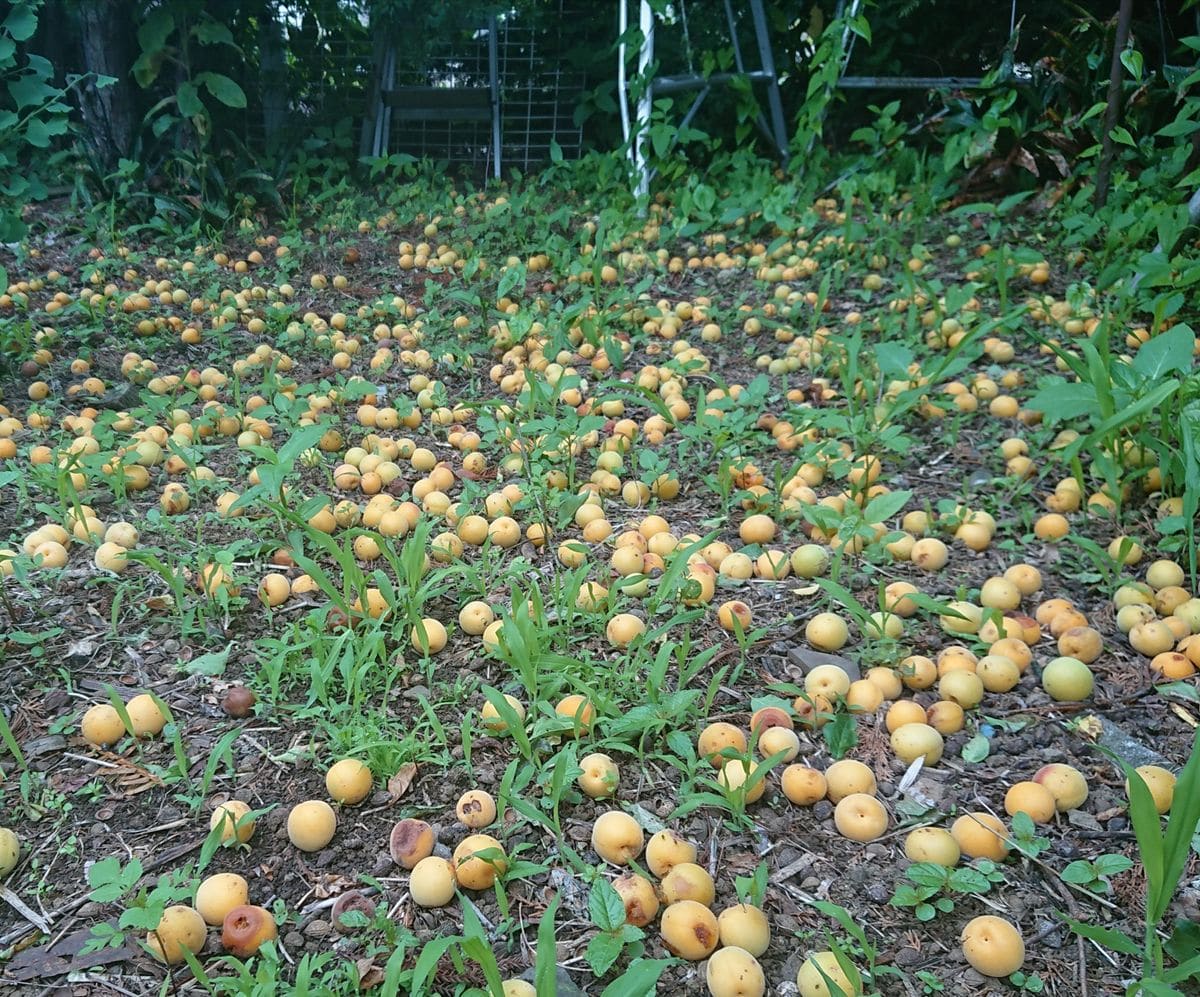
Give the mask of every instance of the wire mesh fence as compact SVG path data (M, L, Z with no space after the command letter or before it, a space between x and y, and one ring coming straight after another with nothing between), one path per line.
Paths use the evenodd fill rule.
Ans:
M548 160L555 145L567 159L580 155L584 133L574 118L577 103L587 84L586 74L561 62L562 43L560 33L564 21L579 13L561 1L555 14L536 17L511 13L495 18L497 73L501 119L501 160L505 167L527 170ZM412 154L483 171L494 157L491 121L479 120L404 118L388 115L381 152ZM421 66L406 64L402 51L391 53L385 85L397 87L488 88L490 80L489 25L483 24L467 37L437 39Z

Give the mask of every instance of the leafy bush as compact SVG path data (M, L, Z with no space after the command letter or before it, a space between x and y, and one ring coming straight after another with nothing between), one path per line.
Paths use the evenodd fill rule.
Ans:
M41 171L49 165L45 154L55 139L68 134L70 107L66 100L69 91L82 83L86 77L68 76L66 89L53 85L54 68L50 61L39 55L21 51L20 46L33 38L38 26L38 12L43 0L15 0L0 26L0 78L4 82L6 95L0 95L0 242L15 242L27 233L22 211L31 202L44 198L48 193ZM102 76L95 81L100 87L116 81Z

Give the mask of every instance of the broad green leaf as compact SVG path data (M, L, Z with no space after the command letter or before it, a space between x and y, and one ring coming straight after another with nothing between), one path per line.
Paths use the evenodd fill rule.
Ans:
M1165 982L1169 984L1186 982L1200 976L1200 954L1181 963L1177 966L1165 972L1164 977Z
M666 968L675 963L675 960L665 959L659 960L635 959L624 974L606 987L600 997L648 997L656 993L658 980Z
M195 675L219 676L224 673L231 647L227 647L220 651L205 653L185 662L180 662L179 667L180 671Z
M199 91L195 84L189 81L184 81L179 86L176 93L177 103L180 113L187 117L192 117L204 113L204 106L199 96Z
M827 746L833 758L838 759L845 757L858 743L856 718L852 714L846 713L839 713L821 729Z
M987 758L990 752L990 740L982 734L976 734L964 744L960 754L963 760L969 763L978 763Z
M1127 935L1120 931L1068 918L1066 923L1076 933L1114 951L1133 956L1140 956L1142 952L1142 946Z
M602 930L591 938L586 948L585 957L589 966L597 977L603 976L616 962L624 948L624 942L622 938L611 932Z
M866 523L879 523L890 519L898 513L911 498L912 491L899 490L882 494L871 500L863 510L863 518Z
M898 343L884 342L876 345L874 351L877 365L881 373L892 378L905 378L909 376L908 369L914 360L914 355L911 349Z
M1200 122L1181 116L1158 130L1155 134L1160 137L1171 138L1180 138L1191 134L1200 128Z
M605 931L615 931L625 922L626 914L624 903L614 887L606 879L597 879L589 894L589 914L594 924Z
M1077 860L1068 864L1063 870L1060 875L1065 882L1077 885L1085 885L1092 882L1094 875L1091 863L1084 860Z
M226 106L238 109L245 108L247 104L246 96L240 85L230 78L222 74L210 72L204 72L197 75L195 79L196 83L203 85L216 99Z
M1078 418L1095 410L1097 403L1096 393L1092 385L1082 382L1073 383L1055 375L1040 380L1040 390L1028 401L1028 408L1042 412L1046 420L1051 422Z
M137 34L138 41L143 53L150 55L156 54L162 50L168 38L175 28L175 21L174 16L168 6L164 5L152 9L138 29Z
M1133 370L1147 380L1154 381L1173 371L1187 371L1192 367L1195 337L1191 328L1185 324L1179 324L1152 338L1139 348L1133 362Z
M209 17L199 22L191 29L192 35L205 45L216 44L234 45L234 40L231 31L224 23Z

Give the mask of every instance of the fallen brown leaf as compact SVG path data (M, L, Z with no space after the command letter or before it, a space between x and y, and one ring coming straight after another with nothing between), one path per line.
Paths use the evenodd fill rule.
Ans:
M359 977L359 985L361 990L369 990L379 985L384 980L384 971L375 964L372 958L364 957L356 960L356 966Z
M417 767L415 763L410 762L402 765L396 773L388 780L387 789L392 803L399 800L410 788L417 774Z

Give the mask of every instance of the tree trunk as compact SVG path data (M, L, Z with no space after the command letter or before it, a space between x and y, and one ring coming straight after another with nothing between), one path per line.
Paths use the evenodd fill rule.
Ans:
M1122 101L1121 96L1123 68L1121 58L1128 38L1132 11L1132 0L1121 0L1117 18L1110 69L1110 77L1102 143L1102 150L1097 176L1094 200L1095 207L1100 208L1106 204L1110 185L1112 168L1115 151L1112 133L1119 121Z
M266 148L272 148L286 127L288 108L286 62L286 49L281 25L277 19L273 5L266 5L261 13L259 21L259 39L260 61L259 70L264 136Z
M84 66L87 72L116 78L117 83L101 88L91 82L84 84L78 95L84 124L83 136L104 171L112 170L119 158L130 153L134 137L136 101L130 71L133 60L134 27L130 18L131 5L121 0L80 0L77 9Z

